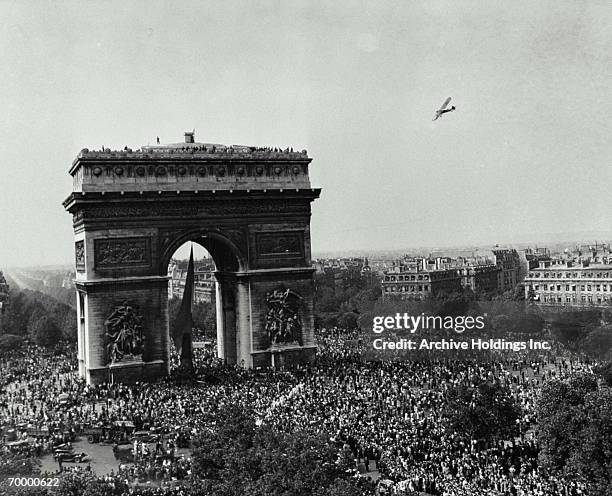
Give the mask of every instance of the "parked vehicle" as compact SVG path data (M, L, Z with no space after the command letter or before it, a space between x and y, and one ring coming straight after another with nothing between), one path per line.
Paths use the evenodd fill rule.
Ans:
M137 441L143 443L152 443L156 442L160 439L160 435L151 431L135 431L130 441Z
M26 453L30 451L31 445L25 440L20 440L16 441L9 442L5 445L11 453Z
M90 457L86 453L83 452L79 453L60 453L56 456L54 453L54 457L56 461L63 463L65 462L82 463L90 461Z
M135 427L133 423L128 421L116 421L110 424L87 426L83 429L82 433L86 436L89 443L121 444L130 443L134 433Z

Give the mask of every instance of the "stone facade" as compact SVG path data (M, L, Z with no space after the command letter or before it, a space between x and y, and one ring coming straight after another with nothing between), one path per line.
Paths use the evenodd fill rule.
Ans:
M409 300L423 300L430 296L435 296L442 292L461 292L461 277L457 268L449 267L441 260L415 259L413 260L403 260L395 264L394 268L384 273L382 284L382 292L383 298L393 296Z
M462 286L466 289L470 289L475 292L483 291L486 292L491 292L498 289L500 267L494 264L480 264L478 265L467 265L458 269L461 276Z
M587 261L556 263L552 261L542 261L537 268L531 269L525 280L525 294L527 299L543 306L568 307L588 307L592 306L599 307L612 305L612 264L592 264Z
M504 291L512 290L523 281L523 266L517 250L513 249L494 249L492 251L495 256L497 265L499 269L498 278L498 289L503 292Z
M471 256L467 257L463 256L456 258L446 257L412 258L406 257L393 263L393 268L384 271L382 284L383 290L383 296L399 296L403 299L422 300L429 296L435 296L440 293L446 293L461 292L464 288L476 292L491 292L501 289L503 282L501 265L495 262L495 257L491 252L492 256L488 258Z
M205 302L210 303L214 301L216 281L214 274L214 263L210 260L195 261L194 276L194 287L193 302ZM168 271L169 281L169 298L177 298L181 299L183 296L187 273L187 264L172 260L169 265Z
M168 322L168 264L175 250L186 241L194 241L206 248L215 261L217 286L217 326L219 357L246 367L276 365L308 360L314 355L313 278L310 256L310 204L321 192L310 187L308 169L311 159L303 152L252 147L227 147L191 142L115 152L82 150L69 170L73 178L73 192L63 204L73 217L79 324L79 371L91 383L110 380L131 381L157 377L168 372L170 345ZM124 303L137 306L144 319L144 351L140 360L111 363L107 355L108 335L104 323L116 306ZM301 343L272 347L265 330L266 293L281 289L290 289L300 295Z

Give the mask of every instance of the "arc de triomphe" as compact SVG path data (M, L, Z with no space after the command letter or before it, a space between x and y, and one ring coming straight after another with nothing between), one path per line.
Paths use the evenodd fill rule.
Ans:
M79 373L90 383L152 379L168 373L170 352L168 309L168 263L175 250L187 241L194 241L207 249L215 261L218 356L229 362L247 367L276 366L311 360L315 354L313 306L313 272L310 255L310 230L311 202L319 196L321 190L311 188L309 174L310 157L303 151L197 143L192 133L185 133L185 142L168 145L146 146L137 151L82 150L72 164L73 190L63 205L73 216L75 239Z

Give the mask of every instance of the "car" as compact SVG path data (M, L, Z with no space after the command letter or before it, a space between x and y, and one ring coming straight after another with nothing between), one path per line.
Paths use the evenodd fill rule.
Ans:
M133 434L131 441L138 441L144 443L152 443L156 442L160 439L160 435L154 432L150 431L138 431Z
M86 453L83 452L79 453L61 453L56 456L54 453L55 460L61 463L68 462L80 463L85 462L90 460L89 456Z
M87 437L88 443L92 444L93 443L99 443L103 435L103 427L91 427L89 426L84 428L82 434Z
M11 453L22 453L30 448L30 444L25 440L16 440L18 441L14 441L6 443L6 446Z
M56 460L59 458L72 455L74 454L74 450L72 449L55 449L54 452L53 456Z
M40 438L45 438L50 436L50 434L49 429L45 428L46 429L40 429L32 427L27 429L27 433L29 437Z

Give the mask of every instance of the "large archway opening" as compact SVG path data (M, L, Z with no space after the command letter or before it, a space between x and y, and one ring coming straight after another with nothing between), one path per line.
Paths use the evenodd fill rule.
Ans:
M192 319L191 330L194 363L198 366L205 364L213 365L218 358L216 327L216 279L214 274L216 270L214 262L207 250L197 243L187 242L182 245L172 256L168 265L168 304L169 330L171 338L181 331L181 310L184 300L190 299L189 306ZM179 350L171 339L171 369L179 366ZM189 258L193 252L193 285L188 284Z
M240 320L237 301L245 296L237 284L238 275L242 266L240 254L232 244L219 233L203 233L197 232L178 237L168 250L162 264L166 264L166 271L168 278L168 314L170 336L174 336L177 331L178 317L185 291L190 254L193 252L194 269L194 280L191 301L193 352L197 362L213 365L221 363L247 365L244 354L247 334L250 340L250 329L244 329L246 322L244 314ZM177 361L177 350L175 344L171 343L173 362ZM247 351L250 353L250 342Z

